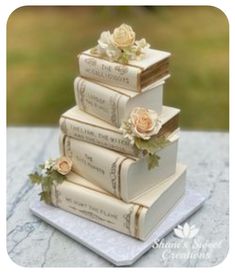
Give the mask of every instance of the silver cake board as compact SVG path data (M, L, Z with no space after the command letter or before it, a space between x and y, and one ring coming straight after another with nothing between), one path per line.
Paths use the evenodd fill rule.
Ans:
M88 220L69 213L62 210L39 201L35 201L30 208L34 215L35 215L75 240L85 246L112 263L117 266L127 266L132 264L151 248L155 242L160 240L173 230L178 224L180 224L200 208L205 200L201 195L191 190L187 190L184 196L177 205L167 216L148 239L144 242L136 239L103 226Z

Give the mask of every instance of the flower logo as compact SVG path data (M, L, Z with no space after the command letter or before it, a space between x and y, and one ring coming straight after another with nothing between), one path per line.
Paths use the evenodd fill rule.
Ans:
M191 239L195 237L198 233L199 232L199 228L198 228L194 225L191 226L187 223L186 222L183 226L179 225L174 229L174 233L178 238L185 239Z

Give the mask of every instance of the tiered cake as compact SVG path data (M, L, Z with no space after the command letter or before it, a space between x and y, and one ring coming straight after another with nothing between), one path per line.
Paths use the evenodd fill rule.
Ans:
M179 130L178 119L180 110L162 105L164 83L169 76L169 53L157 50L151 49L145 39L136 40L135 34L130 26L123 24L111 33L107 31L102 33L95 48L85 51L78 56L80 76L75 79L74 84L76 106L70 109L61 116L60 123L60 149L63 157L55 161L47 161L42 167L50 184L42 184L41 199L51 203L55 206L113 229L140 239L145 240L168 213L177 203L184 194L186 169L184 165L177 163L177 147L179 136ZM34 174L30 176L33 182L44 182Z

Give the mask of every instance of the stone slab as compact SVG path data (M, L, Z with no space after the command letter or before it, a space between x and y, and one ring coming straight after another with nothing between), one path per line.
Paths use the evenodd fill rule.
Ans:
M205 198L195 191L187 190L187 192L178 204L157 228L149 238L144 242L110 229L88 220L69 213L58 208L46 204L37 200L29 207L35 215L78 242L90 249L110 262L117 266L126 266L131 265L150 249L155 242L160 240L168 234L175 227L180 224L200 208L205 200Z

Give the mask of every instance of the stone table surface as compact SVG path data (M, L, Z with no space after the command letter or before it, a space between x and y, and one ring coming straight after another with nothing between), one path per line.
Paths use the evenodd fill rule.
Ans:
M58 129L54 128L24 127L10 127L7 131L7 138L8 142L7 149L7 248L10 258L18 265L30 267L112 267L113 265L83 246L37 218L29 210L30 203L36 198L38 191L30 184L27 175L36 168L38 164L43 162L50 157L54 158L58 156ZM208 198L204 206L186 222L199 228L199 233L192 239L181 239L171 233L161 242L158 248L153 248L131 267L160 267L183 266L190 267L213 266L222 262L227 255L229 243L228 234L229 212L228 192L229 184L229 162L228 157L229 143L229 133L215 132L182 131L179 145L178 160L188 166L187 179L187 186L200 193Z

